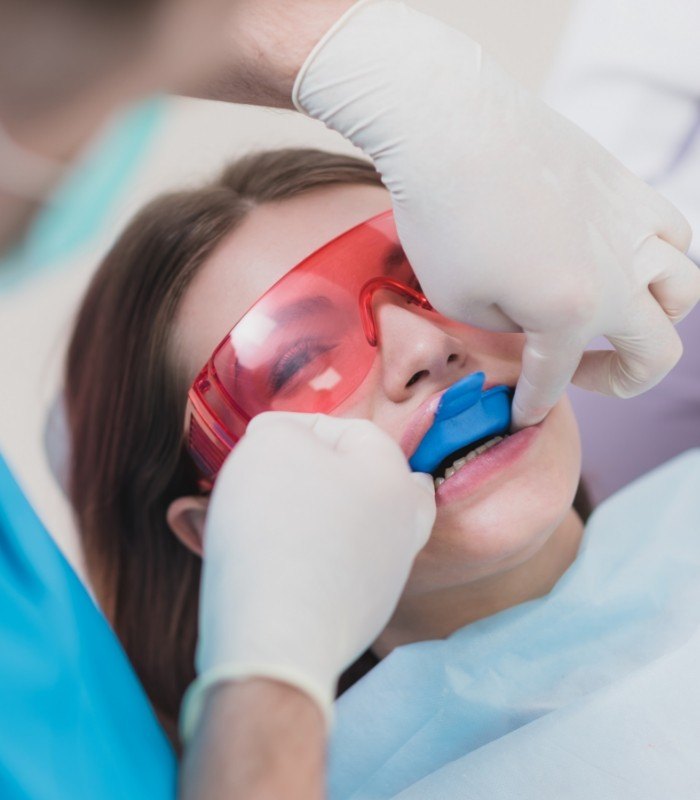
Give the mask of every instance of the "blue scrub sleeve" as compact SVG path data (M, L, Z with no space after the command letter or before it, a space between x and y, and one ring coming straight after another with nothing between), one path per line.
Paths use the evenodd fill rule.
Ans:
M43 526L0 456L0 797L4 800L63 800L67 798L111 800L162 800L176 796L176 758L141 686L113 631Z

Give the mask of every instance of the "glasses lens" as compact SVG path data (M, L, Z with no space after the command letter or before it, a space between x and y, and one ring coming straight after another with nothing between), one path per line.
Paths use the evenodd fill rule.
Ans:
M358 323L357 301L347 287L299 273L291 279L284 292L270 293L236 326L230 337L231 348L220 351L215 359L216 372L231 398L250 417L267 410L280 410L326 412L337 406L364 377L374 357L374 352L368 344Z
M385 214L348 232L315 253L281 279L239 322L214 355L213 364L217 378L233 406L248 418L269 410L329 413L358 388L374 361L376 350L368 341L361 314L360 301L363 286L369 281L384 276L412 285L416 280L399 244L391 214Z

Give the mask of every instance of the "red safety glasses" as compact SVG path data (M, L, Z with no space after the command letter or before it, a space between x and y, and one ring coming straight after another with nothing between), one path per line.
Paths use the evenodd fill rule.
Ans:
M370 370L378 352L379 334L373 308L376 292L388 290L410 303L431 311L399 242L392 213L387 211L343 233L291 269L246 312L217 347L189 390L186 421L186 444L206 486L210 488L225 458L241 437L249 421L259 413L274 410L330 414L358 388Z

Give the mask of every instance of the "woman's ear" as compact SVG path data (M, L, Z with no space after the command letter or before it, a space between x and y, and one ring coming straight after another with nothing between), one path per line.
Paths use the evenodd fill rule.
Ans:
M166 520L174 535L190 550L197 555L202 556L204 532L204 523L210 498L198 496L187 496L176 499L169 505L166 516Z

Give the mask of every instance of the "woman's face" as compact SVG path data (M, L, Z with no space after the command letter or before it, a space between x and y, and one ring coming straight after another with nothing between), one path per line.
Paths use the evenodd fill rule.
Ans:
M563 398L541 424L522 432L470 462L459 480L447 480L437 492L438 513L430 540L417 559L404 596L452 587L509 570L537 552L569 512L580 474L580 450L577 426L568 401ZM257 206L219 247L202 268L183 299L177 321L174 352L191 382L221 339L250 306L287 271L327 241L364 220L390 208L389 194L381 187L357 186L327 187L289 200ZM477 370L486 373L486 385L505 384L514 387L519 376L524 335L489 332L449 321L406 304L385 291L374 305L381 338L380 350L372 368L357 391L336 410L333 415L370 419L400 443L409 458L431 421L438 397L458 379Z

